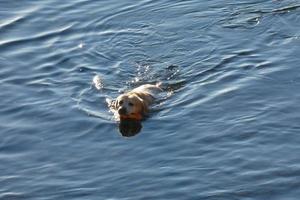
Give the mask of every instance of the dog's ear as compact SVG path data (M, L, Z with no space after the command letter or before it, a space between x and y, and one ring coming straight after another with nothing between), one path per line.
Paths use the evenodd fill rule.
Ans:
M146 99L148 98L144 95L146 94L140 93L135 93L136 96L139 100L141 109L141 113L143 116L147 116L147 115L149 111L149 103Z
M149 106L146 101L145 101L142 99L141 99L142 113L143 116L147 116L148 112L149 112L149 107L148 109Z

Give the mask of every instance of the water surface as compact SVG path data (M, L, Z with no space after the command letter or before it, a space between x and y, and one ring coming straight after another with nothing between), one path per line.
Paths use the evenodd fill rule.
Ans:
M53 0L39 1L29 0L20 2L0 0L0 163L0 199L151 199L290 199L300 199L300 139L299 132L300 90L300 47L299 39L300 3L294 0L278 1L239 0L233 2L215 1L156 1L146 0L137 2L125 1L98 1L86 0L64 1ZM121 136L118 126L107 106L106 99L114 98L121 93L144 83L153 83L161 80L167 85L165 98L155 105L149 118L142 122L142 131L133 137L127 138ZM101 83L97 89L92 81L95 76L100 77Z

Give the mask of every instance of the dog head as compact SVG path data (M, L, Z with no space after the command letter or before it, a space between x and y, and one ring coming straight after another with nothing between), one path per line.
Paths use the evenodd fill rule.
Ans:
M145 116L148 112L148 106L146 102L140 97L137 94L133 93L128 93L126 94L121 95L116 99L115 104L115 108L120 116L134 116L138 115Z

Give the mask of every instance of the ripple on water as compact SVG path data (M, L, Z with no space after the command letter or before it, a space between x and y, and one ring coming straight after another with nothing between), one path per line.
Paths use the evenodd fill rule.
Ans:
M0 135L0 199L113 199L297 199L299 195L299 102L299 47L298 43L299 27L298 4L294 1L237 1L226 4L221 1L141 1L137 3L126 1L115 1L111 2L84 0L67 1L51 0L37 2L28 0L22 3L11 1L1 2L0 39L0 123L1 128ZM142 123L142 133L128 139L118 133L118 124L109 111L106 100L112 100L123 92L145 83L154 83L162 81L165 90L159 102L153 107L150 117Z

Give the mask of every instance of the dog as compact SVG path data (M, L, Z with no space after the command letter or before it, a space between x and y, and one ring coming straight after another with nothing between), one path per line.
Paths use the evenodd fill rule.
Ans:
M113 106L114 108L117 112L119 116L120 120L131 119L136 120L140 120L144 119L147 115L149 111L149 107L154 101L158 94L163 91L161 87L161 83L157 83L159 84L148 84L142 85L128 92L117 97L115 101Z

